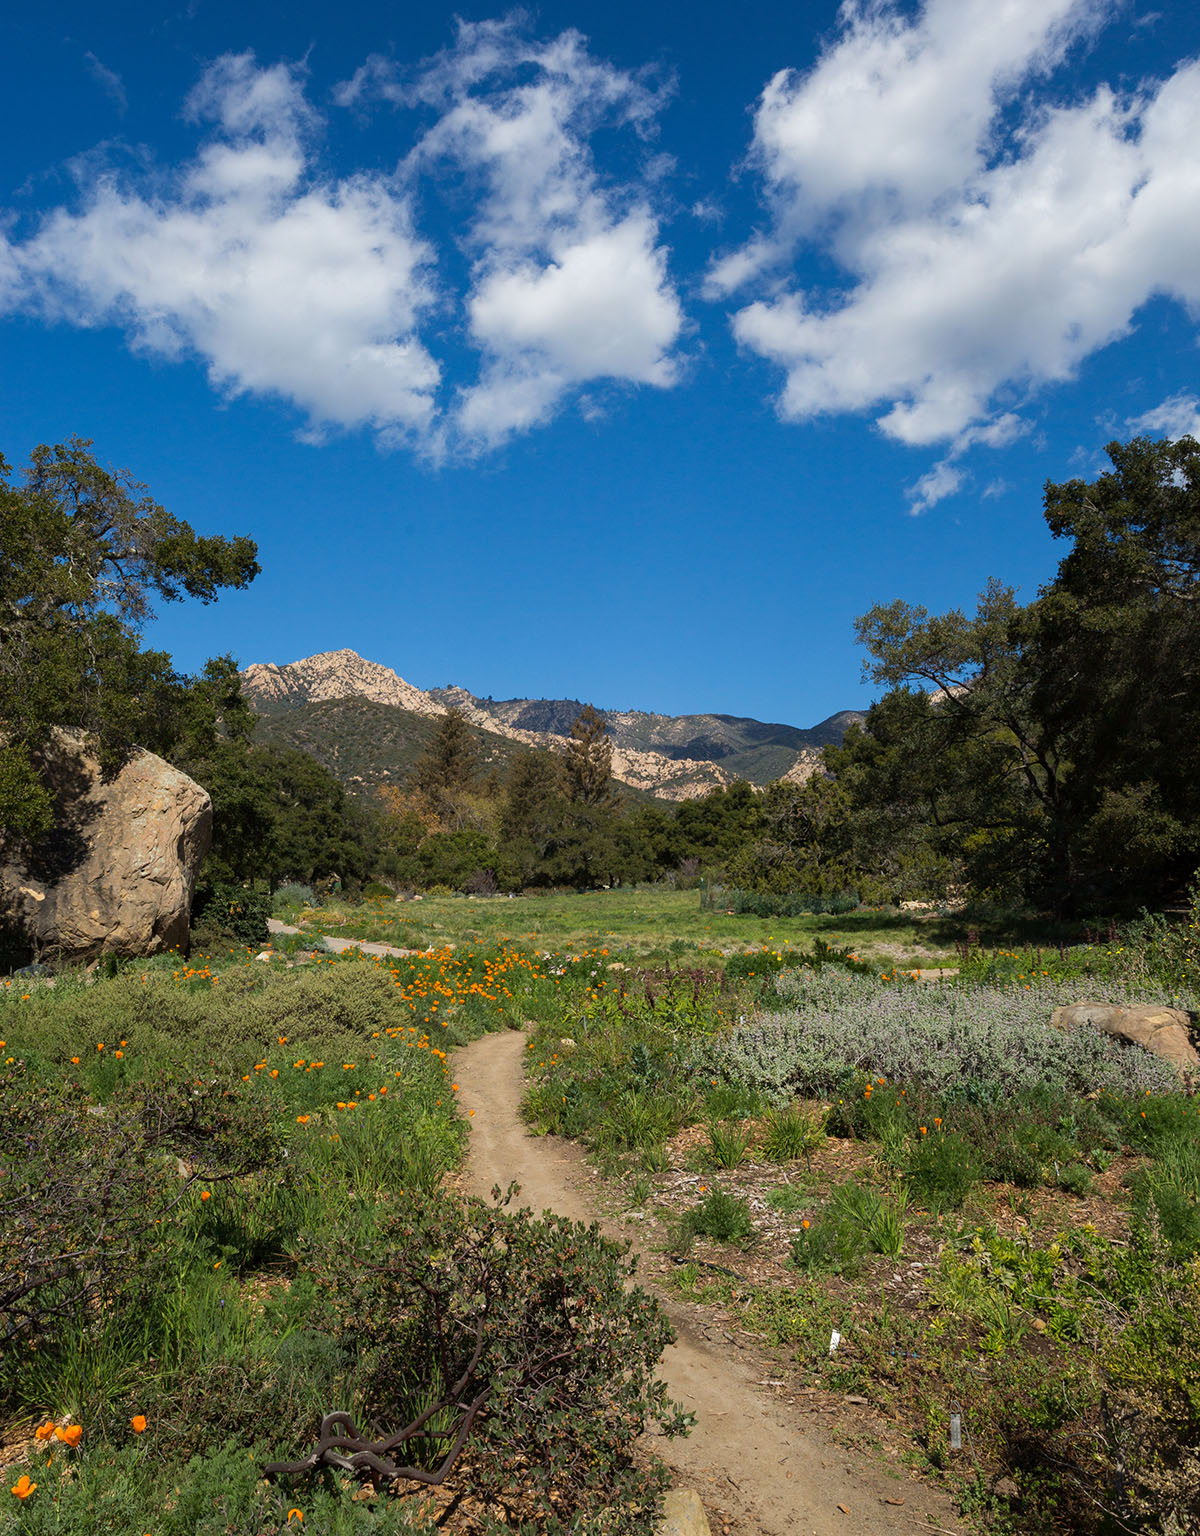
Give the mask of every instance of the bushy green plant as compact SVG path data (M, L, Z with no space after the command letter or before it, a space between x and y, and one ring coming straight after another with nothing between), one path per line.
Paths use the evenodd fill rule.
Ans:
M566 1520L570 1529L634 1532L644 1529L666 1477L661 1469L634 1460L635 1441L649 1419L676 1434L686 1419L654 1374L658 1357L673 1335L659 1304L631 1281L636 1265L594 1227L472 1200L435 1202L405 1198L364 1244L352 1233L333 1249L314 1246L311 1261L328 1304L330 1333L356 1360L354 1415L360 1431L381 1437L395 1433L432 1406L438 1408L424 1428L396 1453L412 1463L434 1465L447 1453L464 1423L469 1423L467 1488L476 1499L509 1500L518 1493L536 1522Z
M210 944L215 940L228 939L250 946L260 945L268 940L267 919L272 915L272 898L267 891L228 882L200 882L196 889L192 906L193 945Z
M744 1126L730 1121L714 1121L709 1124L707 1156L715 1166L728 1169L741 1166L750 1148L751 1136Z
M275 891L273 897L273 911L276 916L286 912L313 907L315 899L313 888L309 885L292 882L281 885Z
M685 1234L691 1236L704 1235L721 1242L742 1243L752 1234L753 1224L750 1208L743 1199L718 1188L706 1192L704 1199L685 1213L683 1224Z
M762 1155L770 1162L786 1162L809 1156L826 1142L824 1116L807 1111L794 1104L782 1108L772 1108L767 1111L762 1146Z
M910 1196L936 1212L959 1208L983 1173L982 1162L976 1149L959 1134L928 1126L924 1135L918 1134L907 1172Z

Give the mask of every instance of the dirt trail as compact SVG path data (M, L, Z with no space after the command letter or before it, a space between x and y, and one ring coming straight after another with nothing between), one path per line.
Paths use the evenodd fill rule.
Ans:
M935 1491L910 1480L898 1481L880 1467L858 1460L800 1422L799 1412L762 1391L751 1368L733 1347L711 1344L703 1334L698 1311L668 1295L661 1296L679 1339L664 1355L659 1371L675 1397L697 1414L698 1424L686 1440L655 1439L654 1447L674 1470L678 1484L697 1488L705 1502L731 1513L738 1536L878 1536L959 1530L951 1503ZM469 1191L487 1197L494 1185L521 1184L520 1204L582 1220L598 1217L586 1193L587 1175L581 1149L558 1138L529 1136L519 1117L526 1040L520 1032L491 1034L456 1052L454 1069L463 1111L472 1111L466 1180ZM612 1236L629 1237L627 1229L609 1229Z

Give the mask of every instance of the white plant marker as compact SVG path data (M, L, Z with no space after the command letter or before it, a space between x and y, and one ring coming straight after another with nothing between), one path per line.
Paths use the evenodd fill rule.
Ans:
M961 1416L957 1413L950 1413L950 1450L959 1451L962 1447L961 1424Z
M829 1347L829 1354L831 1358L836 1351L841 1341L841 1334L836 1329L831 1332Z

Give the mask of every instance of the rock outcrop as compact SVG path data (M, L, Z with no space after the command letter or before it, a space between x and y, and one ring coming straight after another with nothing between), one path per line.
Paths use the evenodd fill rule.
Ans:
M1190 1016L1186 1011L1168 1007L1140 1006L1127 1007L1098 1003L1086 1003L1060 1007L1054 1010L1049 1023L1063 1031L1079 1028L1097 1029L1111 1036L1143 1047L1170 1062L1182 1073L1187 1072L1200 1081L1200 1057L1191 1043L1189 1032Z
M27 864L0 849L0 897L6 922L21 931L36 958L75 959L101 955L146 956L186 945L192 897L199 866L211 843L212 807L208 793L156 755L138 750L112 780L104 782L99 764L82 738L60 733L51 752L50 770L56 805L56 829Z

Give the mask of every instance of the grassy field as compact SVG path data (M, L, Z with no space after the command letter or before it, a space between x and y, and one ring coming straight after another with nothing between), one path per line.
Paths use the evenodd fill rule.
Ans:
M329 903L317 910L288 914L314 933L326 932L414 948L517 942L542 950L580 952L599 947L608 949L614 958L643 960L687 956L690 963L766 946L808 948L815 939L850 949L881 966L932 967L956 964L954 942L960 928L941 919L887 909L858 911L840 915L764 919L702 910L698 892L651 887L505 898L429 897L413 902Z

